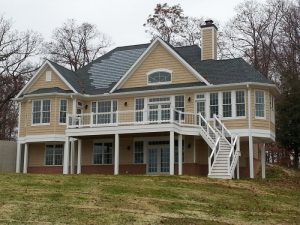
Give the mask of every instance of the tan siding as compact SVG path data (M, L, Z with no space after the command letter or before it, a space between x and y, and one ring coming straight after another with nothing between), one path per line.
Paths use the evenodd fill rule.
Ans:
M252 107L252 128L255 129L261 129L270 130L270 110L269 97L269 93L267 90L259 89L252 89L251 97ZM255 118L255 92L258 90L265 91L265 119L262 118L260 119Z
M160 44L154 48L154 49L147 57L142 63L139 67L129 78L123 85L122 88L127 88L136 87L147 86L147 73L151 71L151 70L163 68L173 71L172 76L172 84L195 82L199 81L195 76L190 73L183 65L166 50Z
M29 167L34 166L44 166L45 164L45 144L43 143L31 143L33 144L29 144L28 165Z
M28 93L29 93L34 91L38 89L47 88L58 87L65 90L70 90L70 89L59 77L48 65L42 72L41 70L41 74L31 87L25 92ZM46 71L51 71L52 73L52 77L51 81L46 82Z
M197 138L195 142L196 146L196 163L204 164L204 165L208 164L208 146L205 141L201 138L202 139L198 138Z
M233 119L231 120L223 120L223 121L225 125L228 129L244 129L248 128L248 120L246 119Z

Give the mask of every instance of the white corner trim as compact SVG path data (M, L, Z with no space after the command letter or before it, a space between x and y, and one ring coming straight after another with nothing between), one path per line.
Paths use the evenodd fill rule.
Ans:
M125 82L135 70L144 60L150 53L154 48L159 43L172 55L182 64L198 79L208 85L212 85L202 76L193 68L178 54L168 45L158 37L159 38L156 38L144 52L131 67L125 74L116 84L110 91L109 93L111 93L113 92Z
M56 70L48 60L46 60L40 67L38 70L26 84L17 95L15 98L19 98L22 93L32 86L35 80L41 75L40 72L44 69L46 65L50 65L49 66L59 77L74 93L78 93L68 81Z

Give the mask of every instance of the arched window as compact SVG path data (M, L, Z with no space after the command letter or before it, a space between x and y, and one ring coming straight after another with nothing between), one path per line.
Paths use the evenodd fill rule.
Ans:
M161 70L157 71L153 71L148 74L148 84L166 84L171 83L171 71L167 70Z

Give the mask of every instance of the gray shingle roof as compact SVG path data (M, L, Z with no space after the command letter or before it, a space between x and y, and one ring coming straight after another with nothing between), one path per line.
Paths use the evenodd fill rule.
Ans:
M108 93L113 87L126 73L136 61L146 50L150 44L143 44L139 45L135 45L122 47L118 47L109 52L77 71L73 72L63 67L56 63L49 61L79 93L95 95L98 94ZM196 45L191 46L177 47L169 46L173 49L211 84L224 84L248 82L255 82L273 84L273 82L267 79L244 60L240 58L224 60L207 60L201 61L201 49ZM162 85L160 86L143 87L127 89L126 91L151 90L176 87L176 85ZM195 83L186 83L183 87L195 86ZM204 83L196 82L200 86L206 85ZM117 92L123 92L126 90L124 89L114 91Z
M58 87L55 87L51 88L46 88L38 89L29 93L28 93L24 95L34 94L38 94L53 93L70 93L74 92L70 90L65 90Z

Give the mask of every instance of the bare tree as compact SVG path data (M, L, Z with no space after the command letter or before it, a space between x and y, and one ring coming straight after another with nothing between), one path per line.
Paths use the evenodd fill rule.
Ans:
M236 9L236 14L226 25L222 33L223 43L221 55L222 58L228 58L243 57L247 60L266 77L272 78L273 73L272 68L272 48L274 41L278 35L278 29L282 16L282 10L285 4L284 1L278 0L273 0L263 4L253 0L249 0L240 4Z
M11 139L15 130L17 121L16 110L16 105L11 101L21 89L32 74L36 70L37 66L33 63L33 59L39 52L40 45L42 40L39 34L32 31L20 32L17 31L12 28L12 23L1 15L0 20L0 139Z
M66 21L61 27L56 28L53 33L52 38L53 40L45 44L45 53L48 54L53 61L57 62L69 67L71 70L75 71L81 68L106 52L107 47L111 46L112 43L109 37L97 30L96 26L92 24L88 23L83 23L78 25L74 19Z

